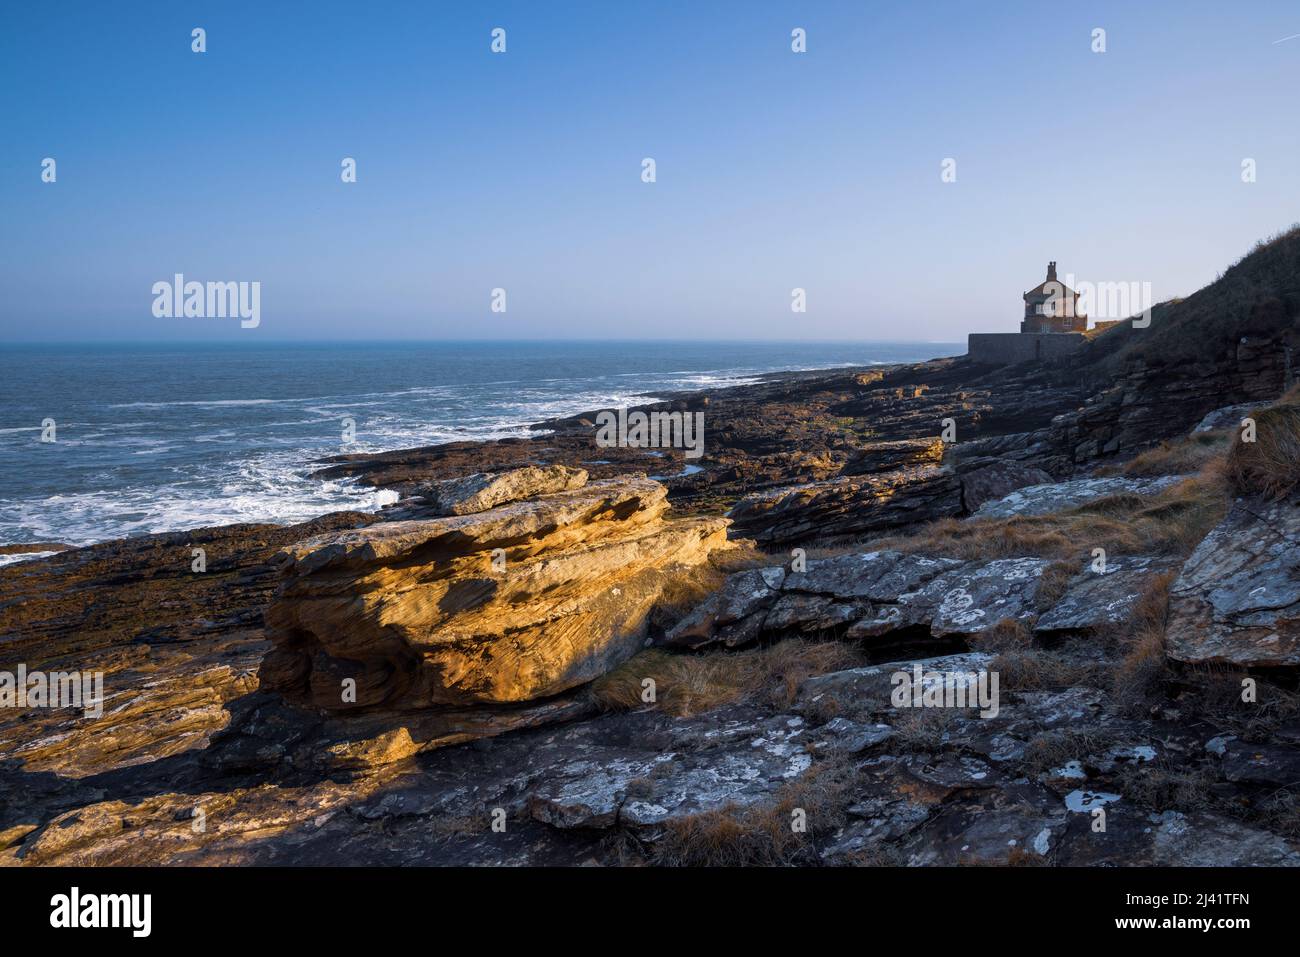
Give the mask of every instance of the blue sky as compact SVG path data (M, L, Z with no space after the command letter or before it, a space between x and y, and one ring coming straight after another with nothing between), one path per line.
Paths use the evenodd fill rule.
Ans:
M5 340L452 338L963 339L966 332L1017 329L1021 292L1041 281L1047 259L1084 280L1150 282L1156 298L1195 291L1262 238L1300 219L1300 37L1299 3L954 3L795 2L274 4L224 2L5 4L0 20L0 330ZM237 321L154 318L150 286L180 271L189 279L261 281L262 325L242 330ZM790 312L791 288L807 289L808 313ZM357 159L358 183L340 182L342 157ZM808 53L791 53L790 30L806 28ZM507 289L507 313L488 310L493 287ZM206 28L208 52L191 53L190 30ZM489 51L492 28L507 30L507 53ZM41 183L42 158L57 159L57 183ZM641 182L642 158L656 159L657 183ZM940 163L955 158L957 182L941 183ZM1106 53L1091 52L1093 28L1106 29ZM1257 182L1241 182L1241 161L1256 160Z

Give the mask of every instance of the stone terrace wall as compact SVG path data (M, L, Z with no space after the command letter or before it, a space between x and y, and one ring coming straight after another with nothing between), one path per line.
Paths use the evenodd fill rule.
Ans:
M968 337L968 357L975 361L1002 364L1010 364L1041 359L1049 359L1067 355L1076 351L1083 345L1085 338L1081 333L970 333Z

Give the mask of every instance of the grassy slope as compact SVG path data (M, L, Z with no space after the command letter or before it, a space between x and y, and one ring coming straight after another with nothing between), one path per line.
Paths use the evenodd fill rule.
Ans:
M1156 305L1149 328L1132 329L1129 321L1095 336L1079 356L1082 364L1101 374L1112 374L1130 360L1142 360L1152 366L1173 366L1225 357L1243 337L1266 338L1278 335L1300 317L1300 223L1284 232L1257 244L1254 250L1230 267L1219 279L1190 296Z

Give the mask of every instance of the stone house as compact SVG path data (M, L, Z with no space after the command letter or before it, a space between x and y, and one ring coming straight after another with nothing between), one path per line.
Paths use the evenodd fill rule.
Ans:
M1020 328L1021 334L1046 334L1079 333L1086 331L1088 324L1087 316L1078 309L1078 294L1057 279L1056 261L1048 263L1046 280L1033 289L1023 293L1024 315Z

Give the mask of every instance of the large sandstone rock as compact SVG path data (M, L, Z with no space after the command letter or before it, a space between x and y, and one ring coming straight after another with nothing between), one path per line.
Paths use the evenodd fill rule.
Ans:
M648 614L669 578L705 561L712 550L725 546L725 519L664 520L665 488L642 478L608 481L470 515L390 523L304 541L283 552L285 583L266 614L274 649L262 664L261 681L292 700L332 711L524 702L553 695L596 678L644 645ZM347 678L355 683L355 701L344 696Z
M1169 656L1179 661L1224 663L1252 667L1300 665L1300 497L1294 495L1273 503L1255 497L1236 500L1223 521L1198 545L1171 589L1166 639Z
M736 532L764 544L790 544L816 539L869 534L959 513L961 509L961 484L951 469L941 466L912 466L892 471L816 482L747 496L728 513Z

